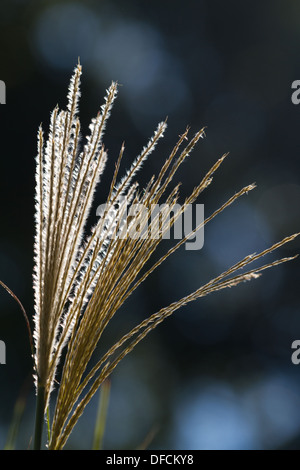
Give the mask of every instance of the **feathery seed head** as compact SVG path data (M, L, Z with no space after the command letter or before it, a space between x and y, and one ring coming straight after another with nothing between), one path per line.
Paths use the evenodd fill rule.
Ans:
M261 271L291 259L285 258L241 274L236 272L295 238L298 234L288 237L257 255L250 255L192 293L153 314L122 337L103 356L87 375L85 373L92 355L105 329L117 311L136 288L162 263L201 228L240 197L255 188L254 184L242 188L196 227L187 234L145 271L144 267L169 229L212 181L212 177L227 155L223 155L206 174L181 207L177 205L179 185L167 192L174 176L205 132L204 127L188 141L188 129L182 134L164 163L157 177L152 177L144 190L140 192L134 178L166 131L166 122L159 123L155 133L118 183L118 175L124 148L123 143L115 168L107 200L99 212L96 225L86 235L86 226L96 188L106 165L107 155L102 141L107 121L117 94L117 83L113 82L106 92L104 103L96 117L92 119L86 141L80 151L80 123L78 115L82 67L78 64L71 79L67 100L67 111L60 111L57 106L51 114L49 134L45 143L43 131L39 127L36 165L35 226L34 259L35 263L33 279L35 301L34 332L36 383L45 388L45 410L52 390L62 352L66 346L66 355L60 381L51 431L50 449L59 449L63 447L78 419L92 396L123 358L155 327L180 307L207 294L259 277ZM163 209L156 217L152 217L154 207L163 203ZM180 150L186 140L186 146Z

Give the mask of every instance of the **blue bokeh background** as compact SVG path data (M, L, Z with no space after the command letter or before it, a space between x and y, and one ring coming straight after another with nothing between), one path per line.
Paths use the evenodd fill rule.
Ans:
M168 132L138 177L143 185L153 173L157 173L178 136L190 124L192 133L207 125L206 136L179 172L178 181L182 181L182 197L190 192L214 162L225 152L231 152L201 200L207 216L243 186L256 181L257 188L218 217L206 228L204 247L199 251L180 250L149 278L118 313L99 348L98 354L122 333L151 313L197 288L246 255L263 249L283 237L300 230L300 141L299 126L300 108L291 102L292 82L300 78L300 4L292 0L243 1L199 0L141 2L137 0L38 1L2 0L0 8L0 79L6 82L8 103L0 107L0 277L19 297L32 319L32 260L34 225L34 173L37 129L41 121L47 127L50 112L57 103L64 108L69 79L79 56L83 67L82 98L80 110L84 134L88 129L89 120L97 113L106 89L113 79L122 84L106 133L105 144L109 153L109 163L96 196L95 207L105 200L116 158L124 139L126 147L122 170L126 169L152 134L158 122L168 117ZM176 313L143 341L120 365L113 374L104 447L108 449L136 449L147 440L150 449L291 449L300 447L300 368L291 363L291 343L300 337L299 282L299 264L298 260L266 272L259 280L202 299ZM31 362L25 325L17 306L4 290L0 292L0 339L6 342L7 365L0 365L0 449L5 445L17 400L22 395L26 404L16 443L17 448L28 448L32 437L34 414L34 391L31 376ZM98 397L94 397L67 444L68 449L87 449L91 447ZM276 255L289 256L299 252L300 242L296 240Z

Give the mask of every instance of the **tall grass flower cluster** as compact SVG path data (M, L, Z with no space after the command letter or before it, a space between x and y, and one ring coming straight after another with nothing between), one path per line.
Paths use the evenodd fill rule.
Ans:
M166 131L166 122L159 123L152 137L123 176L119 177L120 164L125 149L123 144L117 159L104 210L91 230L87 233L87 224L96 190L105 168L107 155L103 142L103 136L118 89L117 83L113 82L106 92L104 103L89 127L89 134L81 147L81 128L78 113L82 68L78 63L71 78L66 110L54 109L51 115L49 132L46 137L39 127L36 166L34 273L34 320L33 347L37 404L34 449L41 447L43 423L47 416L49 430L47 447L54 450L62 449L89 401L121 361L147 334L178 309L190 302L222 289L236 286L242 282L258 278L263 270L290 260L295 257L282 258L250 270L248 266L295 238L297 234L287 237L261 252L247 256L193 292L152 314L124 335L104 353L97 363L91 366L91 358L105 330L116 313L128 298L165 260L226 208L255 188L254 184L243 187L189 233L183 237L154 262L147 263L161 242L166 232L211 183L214 174L228 155L219 158L178 209L179 185L172 186L173 177L204 134L204 127L189 139L189 129L185 130L165 160L157 176L152 178L141 191L135 177ZM151 232L151 236L141 237L129 236L137 226ZM153 218L152 207L163 202L163 209L157 216ZM51 393L56 389L54 410L48 414ZM140 205L147 208L147 212L129 211Z

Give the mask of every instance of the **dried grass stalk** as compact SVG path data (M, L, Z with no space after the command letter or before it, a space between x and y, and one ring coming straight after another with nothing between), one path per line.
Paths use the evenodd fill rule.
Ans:
M145 320L125 335L105 353L99 362L86 374L91 357L105 329L119 308L139 285L163 262L200 229L231 204L254 188L254 183L243 188L226 201L199 226L181 240L141 275L142 269L155 251L166 232L212 181L213 174L225 159L225 154L216 162L180 208L173 212L178 200L179 186L167 191L180 165L184 162L204 133L203 128L188 141L188 128L181 136L163 165L157 177L152 177L144 191L139 191L134 178L165 132L167 122L161 122L152 137L121 180L117 183L120 164L124 150L122 146L116 165L105 209L88 236L84 234L96 187L104 170L107 157L102 141L103 134L117 91L117 84L113 82L107 91L101 111L91 122L90 132L82 151L79 150L80 134L80 123L77 115L80 92L81 65L77 64L69 89L67 109L61 112L57 106L52 113L49 133L45 143L41 127L38 133L38 146L36 180L36 222L34 288L35 297L34 336L37 391L43 388L42 412L46 412L50 394L54 386L57 369L63 349L67 346L66 355L60 381L51 430L49 449L62 449L78 419L90 399L119 363L148 333L180 307L210 293L254 279L261 275L261 271L292 259L284 258L238 275L238 271L295 238L298 234L286 238L260 253L248 256L194 292L162 309ZM163 201L167 203L160 214L160 220L151 217L153 207ZM128 210L128 203L130 208L140 205L148 209L145 213L133 213L127 218L123 216ZM140 237L130 237L138 223L141 230L146 228L152 236Z

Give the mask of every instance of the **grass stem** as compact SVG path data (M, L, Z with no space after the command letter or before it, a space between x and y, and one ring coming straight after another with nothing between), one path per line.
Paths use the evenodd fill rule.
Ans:
M34 446L34 450L40 450L41 448L42 434L43 430L44 412L45 391L45 387L38 384L37 391L36 411L35 424Z
M92 450L102 450L104 431L105 431L107 411L108 407L110 391L110 380L106 380L102 385L100 392L100 396L95 428L93 444Z

